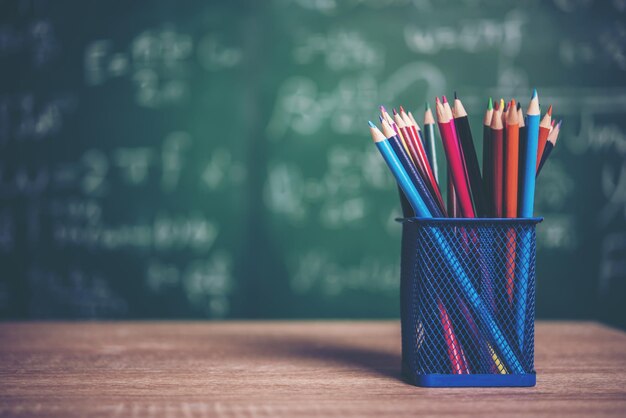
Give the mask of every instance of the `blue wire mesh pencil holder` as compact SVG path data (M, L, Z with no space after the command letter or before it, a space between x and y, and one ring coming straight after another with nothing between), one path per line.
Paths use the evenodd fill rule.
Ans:
M535 228L542 218L520 219L464 219L460 218L432 219L411 218L403 220L401 274L402 368L405 377L415 385L433 387L482 386L535 386L534 353L535 272L536 237Z

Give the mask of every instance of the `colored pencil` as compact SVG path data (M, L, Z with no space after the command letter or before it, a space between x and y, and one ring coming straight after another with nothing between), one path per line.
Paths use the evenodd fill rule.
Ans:
M511 110L508 113L506 123L506 135L504 147L505 151L505 167L504 208L504 216L508 218L516 218L518 209L517 201L518 195L518 172L519 150L519 130L518 113L515 106L515 102L513 99L510 106Z
M426 153L432 169L435 179L439 184L439 179L438 172L439 172L437 159L436 154L435 133L434 129L435 123L434 117L429 105L426 102L426 108L424 116L424 138ZM409 111L410 118L413 119L413 117Z
M484 367L488 367L490 373L507 373L500 360L483 336L470 311L466 304L461 297L457 297L457 303L467 326L466 329L469 335L474 342L473 347L479 351L477 358L478 364L475 368L474 373L479 373L479 370Z
M487 109L484 116L483 121L483 171L482 175L483 179L484 201L483 207L485 211L485 215L489 217L493 216L492 205L492 195L493 163L492 156L491 123L493 112L493 102L491 98L489 98Z
M443 214L435 202L426 185L401 143L400 139L386 121L383 121L382 126L382 130L383 134L389 142L393 150L396 154L407 174L433 216L439 217L443 217Z
M460 342L456 337L453 326L446 309L442 302L438 298L438 306L442 328L443 328L444 339L446 343L453 374L468 374L470 373L464 352Z
M523 178L521 199L519 203L519 216L525 218L531 218L533 214L535 187L538 140L540 117L540 111L537 91L534 90L526 113L526 136L523 169ZM528 267L530 263L530 251L522 251L519 255L519 266L521 266L517 275L518 280L515 313L518 348L523 353L526 340L527 300L528 300L529 276ZM531 248L532 233L528 230L524 230L520 237L521 248Z
M463 149L459 136L454 117L454 113L445 95L442 95L442 104L446 113L450 119L450 123L453 129L454 142L456 144L460 158L461 165L463 169L462 171L466 187L468 191L472 205L472 209L474 213L474 218L476 215L476 210L473 204L472 199L471 185L470 185L466 162Z
M495 351L489 342L486 342L487 346L498 371L499 371L500 374L508 374L508 372L506 368L502 362L500 360L497 355Z
M524 173L525 163L524 165L525 154L526 132L525 119L522 108L520 101L519 103L518 101L517 106L519 129L519 136L520 140L519 143L518 176L518 217L519 215L519 202L521 201L522 195L524 177Z
M427 182L428 191L436 198L436 192L433 188L428 175L427 170L424 164L425 156L422 156L420 152L420 144L418 139L417 141L410 127L406 126L402 119L395 109L393 109L393 119L400 133L403 134L408 150L409 154L423 179Z
M559 122L550 133L548 137L547 142L537 172L537 176L538 176L543 166L547 160L556 144L557 139L560 132L562 121Z
M398 184L402 189L418 217L430 217L432 216L424 201L415 187L389 142L382 132L370 121L369 123L371 136L383 158L394 176Z
M537 157L540 112L537 91L534 90L529 106L527 110L525 150L524 167L524 177L522 194L522 198L520 202L520 217L531 218L533 214L535 187L535 182L537 167L536 163Z
M381 104L380 109L381 113L383 117L389 124L393 129L399 137L407 153L411 156L406 140L403 134L398 127L395 122L390 116L387 112L385 108Z
M415 120L415 119L411 117L407 114L411 112L406 112L403 107L404 106L399 106L400 110L400 114L403 119L407 125L414 127L415 133L417 137L420 141L421 142L423 147L424 147L424 139L423 134L419 125Z
M494 216L499 218L503 216L503 183L504 171L503 162L504 158L503 141L503 128L501 114L503 110L503 103L500 103L498 110L494 110L491 125L492 156L493 160L492 205L492 209Z
M455 191L451 172L448 166L447 173L447 212L449 217L454 218L460 217L460 208L459 208L457 196Z
M503 98L501 98L500 101L500 108L499 106L500 111L500 115L502 122L502 132L503 142L505 137L506 139L506 117L508 110L508 102L505 102Z
M477 216L485 216L483 206L484 199L483 195L482 178L469 122L468 115L461 101L455 91L454 110L454 118L455 124L465 160L467 172L469 179L470 187Z
M422 140L418 137L418 127L415 123L415 126L401 106L401 112L397 113L394 108L394 119L398 125L404 125L408 135L409 135L408 146L409 150L414 153L414 160L418 166L429 189L439 206L441 213L446 214L445 206L436 180L433 173L424 148Z
M552 110L552 106L549 106L548 110L542 119L539 126L538 145L537 157L536 170L538 171L539 167L547 141L548 136L552 128L551 122Z
M455 129L451 115L447 113L443 105L437 97L436 104L436 111L439 129L449 167L451 171L454 188L458 197L462 215L469 218L475 217L470 195L467 185L466 179Z
M519 128L518 113L515 104L515 100L512 100L509 109L506 122L505 153L504 212L504 216L508 218L516 218L518 207L517 203L518 193ZM506 287L509 303L513 303L516 259L517 235L514 228L508 228L507 231L506 257L507 261L506 276Z

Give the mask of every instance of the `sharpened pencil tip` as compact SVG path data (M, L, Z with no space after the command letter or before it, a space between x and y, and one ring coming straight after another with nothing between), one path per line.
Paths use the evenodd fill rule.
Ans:
M379 115L379 120L381 124L383 123L384 119L382 115Z
M521 108L522 107L520 102L518 102L517 105L517 110L520 110Z
M425 102L425 109L426 111L430 110L430 107L428 102Z
M557 125L556 127L559 129L561 128L562 120L560 120Z
M547 111L547 114L550 116L552 116L552 105L550 105Z
M454 91L454 97L456 101L458 98L457 93L458 92Z
M401 113L406 113L402 105L400 105L399 108Z
M444 104L447 103L448 103L448 101L445 95L443 95L442 98L442 100Z
M392 111L394 115L397 115L398 113L396 109L394 108L393 107Z
M534 90L533 88L533 93L531 99L531 100L537 97L537 92L536 87Z
M490 110L493 110L493 101L491 97L490 96L488 103L488 108L486 109Z
M441 103L440 99L437 95L436 99L436 103L438 104Z
M382 105L380 105L380 109L381 113L386 113L386 110L384 106Z
M370 127L372 128L376 128L376 126L372 121L368 121Z

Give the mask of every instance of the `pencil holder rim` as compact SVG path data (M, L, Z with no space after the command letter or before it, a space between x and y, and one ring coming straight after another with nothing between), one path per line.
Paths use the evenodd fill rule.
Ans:
M411 217L409 218L396 218L395 220L400 223L433 224L482 224L486 223L493 224L531 224L535 225L541 223L544 219L543 217L523 218L433 218Z

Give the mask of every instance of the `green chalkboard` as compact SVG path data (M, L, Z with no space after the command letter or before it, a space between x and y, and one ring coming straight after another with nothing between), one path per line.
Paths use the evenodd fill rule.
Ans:
M565 119L560 140L538 183L536 214L546 218L538 231L538 317L598 318L626 326L623 302L626 293L626 13L622 2L560 1L296 0L209 2L37 1L0 2L0 283L1 318L121 318L398 317L399 307L399 202L394 182L369 139L366 121L376 117L378 105L403 105L422 120L424 102L456 90L464 101L478 139L487 97L515 98L526 106L532 87L538 87L542 105L553 104L556 119ZM439 148L439 166L446 166Z

